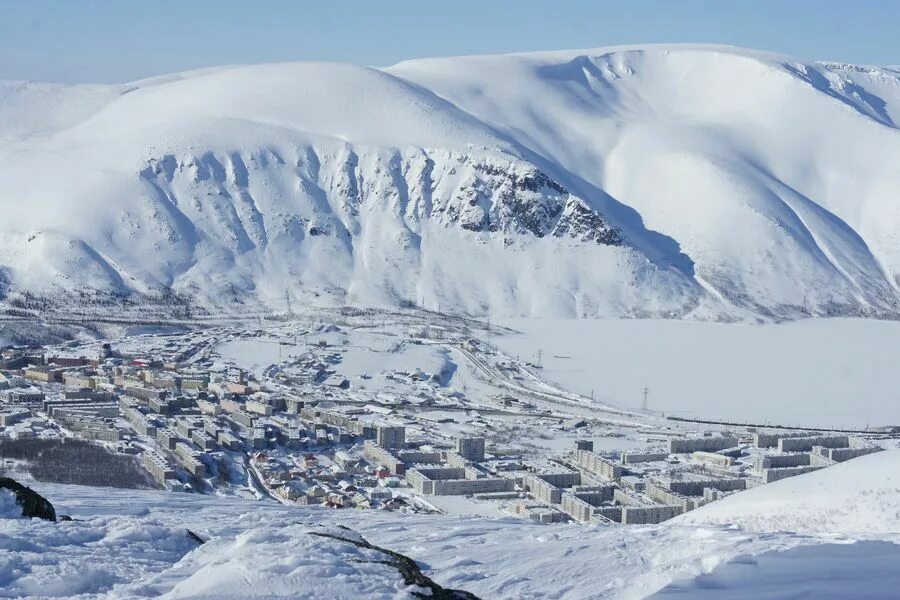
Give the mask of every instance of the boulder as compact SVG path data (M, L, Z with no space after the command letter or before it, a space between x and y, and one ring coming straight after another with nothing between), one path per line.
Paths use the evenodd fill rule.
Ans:
M16 504L22 507L22 517L35 517L53 521L56 521L56 513L54 507L49 501L33 490L25 486L10 478L0 477L0 489L5 489L14 493L16 498Z

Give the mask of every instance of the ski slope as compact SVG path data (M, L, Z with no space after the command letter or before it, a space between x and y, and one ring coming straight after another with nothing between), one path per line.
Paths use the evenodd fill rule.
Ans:
M814 315L896 316L898 312L898 224L900 75L893 69L809 62L737 48L708 46L642 46L510 55L417 60L382 69L336 63L291 63L213 68L112 86L0 82L0 209L13 217L0 225L0 291L9 301L31 292L71 302L79 294L151 296L169 288L206 307L280 306L286 290L302 303L395 306L403 302L474 315L568 317L683 317L708 320L782 320Z

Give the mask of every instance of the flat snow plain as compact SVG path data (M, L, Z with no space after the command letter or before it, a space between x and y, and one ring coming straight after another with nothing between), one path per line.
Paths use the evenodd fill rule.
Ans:
M855 428L900 424L900 393L895 382L900 369L900 322L855 319L808 320L779 324L754 325L664 320L601 320L513 319L501 323L523 333L496 338L492 341L509 354L534 361L541 350L542 377L582 394L623 407L640 408L643 387L649 387L649 409L677 416L814 427Z

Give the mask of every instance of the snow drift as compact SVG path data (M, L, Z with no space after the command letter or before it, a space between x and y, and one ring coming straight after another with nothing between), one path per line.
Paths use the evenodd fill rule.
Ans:
M861 457L822 470L758 487L700 508L677 518L680 522L696 524L731 524L746 530L767 532L782 531L811 534L823 533L872 536L876 537L900 535L900 450L891 450Z
M900 73L889 69L815 63L731 48L684 46L644 47L410 61L385 69L340 64L298 63L210 69L114 86L68 86L13 82L0 83L0 205L7 216L0 227L0 291L9 297L27 292L66 297L85 289L120 295L156 293L169 288L206 304L225 305L258 300L277 307L286 292L310 302L392 305L409 303L470 313L515 316L661 316L789 318L840 314L894 316L898 315L900 147Z

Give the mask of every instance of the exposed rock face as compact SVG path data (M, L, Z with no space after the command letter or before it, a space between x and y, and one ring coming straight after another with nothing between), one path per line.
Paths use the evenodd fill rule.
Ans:
M310 535L325 537L352 544L358 547L377 551L383 553L386 557L384 561L380 561L397 569L407 585L415 585L428 591L424 593L413 593L417 597L435 600L479 600L479 598L470 592L442 587L422 572L418 564L412 559L404 555L372 544L356 533L349 530L346 536L320 532L310 532Z
M565 187L542 172L524 163L513 161L506 162L484 159L474 160L468 157L456 157L460 164L471 166L471 175L463 181L444 209L446 221L458 223L463 229L482 232L499 232L522 235L566 237L608 245L621 245L621 235L581 199L572 195ZM439 202L435 202L436 211L440 210Z
M586 242L592 242L605 245L619 245L624 242L618 230L606 223L600 215L589 207L581 200L575 197L569 197L561 216L557 221L552 231L552 235L556 237L571 237Z
M6 489L12 491L16 497L16 503L22 507L22 516L32 518L36 517L52 521L56 521L56 513L54 507L49 501L33 490L21 484L10 478L0 477L0 489Z

